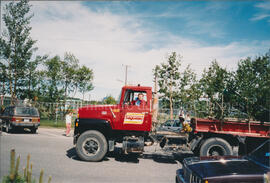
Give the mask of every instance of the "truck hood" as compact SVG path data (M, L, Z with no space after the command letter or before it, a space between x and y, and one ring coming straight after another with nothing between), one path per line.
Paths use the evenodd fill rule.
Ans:
M189 160L187 164L187 167L198 175L203 178L207 178L208 179L212 177L212 178L223 177L223 179L228 178L233 178L233 176L240 176L247 177L249 180L252 176L255 177L262 177L264 173L270 171L270 169L264 167L259 165L252 161L242 158L229 158L211 159L198 161L199 158L193 157L195 158L189 158Z
M79 115L79 118L101 118L109 116L111 116L113 111L115 113L119 112L120 107L118 106L120 105L89 105L81 108L80 107L78 111Z

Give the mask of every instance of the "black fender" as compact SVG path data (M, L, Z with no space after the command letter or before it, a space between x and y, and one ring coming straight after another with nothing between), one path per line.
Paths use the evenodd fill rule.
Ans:
M195 138L191 140L190 145L191 151L194 151L197 147L198 149L202 141L203 137L202 136L199 136L195 137Z
M79 118L75 120L74 137L74 145L76 142L78 137L84 132L90 130L96 130L100 132L108 139L109 139L112 134L112 129L110 123L106 120L102 119L88 118Z

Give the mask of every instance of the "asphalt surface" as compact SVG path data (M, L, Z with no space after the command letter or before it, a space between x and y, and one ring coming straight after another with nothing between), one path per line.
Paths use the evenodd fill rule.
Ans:
M76 152L73 145L73 138L64 136L64 129L43 128L39 128L37 134L32 134L26 131L9 134L2 132L0 139L0 173L1 181L3 176L8 174L10 163L10 149L16 149L16 156L21 155L21 163L19 168L22 172L23 167L26 167L27 154L31 154L31 161L33 165L33 175L38 182L40 170L44 168L44 182L47 182L49 176L52 176L52 182L59 183L65 183L114 182L126 182L147 183L156 182L154 183L165 182L175 182L175 173L177 169L181 168L181 160L187 155L181 156L176 156L169 153L162 153L157 146L146 147L145 153L141 157L136 157L128 155L124 155L116 151L110 154L101 162L86 162L82 161L76 156Z

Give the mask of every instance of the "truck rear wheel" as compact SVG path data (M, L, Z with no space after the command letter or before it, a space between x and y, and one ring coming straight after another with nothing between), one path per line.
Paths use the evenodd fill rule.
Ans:
M211 139L207 139L202 145L200 149L200 156L220 156L233 155L232 147L231 146L228 142L221 138L209 138Z
M102 160L106 154L108 149L108 146L107 141L103 134L98 131L93 130L89 130L80 135L77 142L76 147L76 151L78 155L80 158L81 159L85 161L90 161L94 162Z

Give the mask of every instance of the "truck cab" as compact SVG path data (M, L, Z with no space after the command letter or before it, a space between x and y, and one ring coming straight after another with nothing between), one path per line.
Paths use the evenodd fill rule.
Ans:
M115 105L89 105L78 109L78 117L75 122L74 137L74 144L76 144L76 150L79 157L86 161L98 161L102 160L108 151L113 151L115 142L123 143L123 152L128 153L132 152L139 153L143 151L144 142L150 132L152 124L151 108L152 102L152 87L136 86L124 86L122 89L119 103Z

